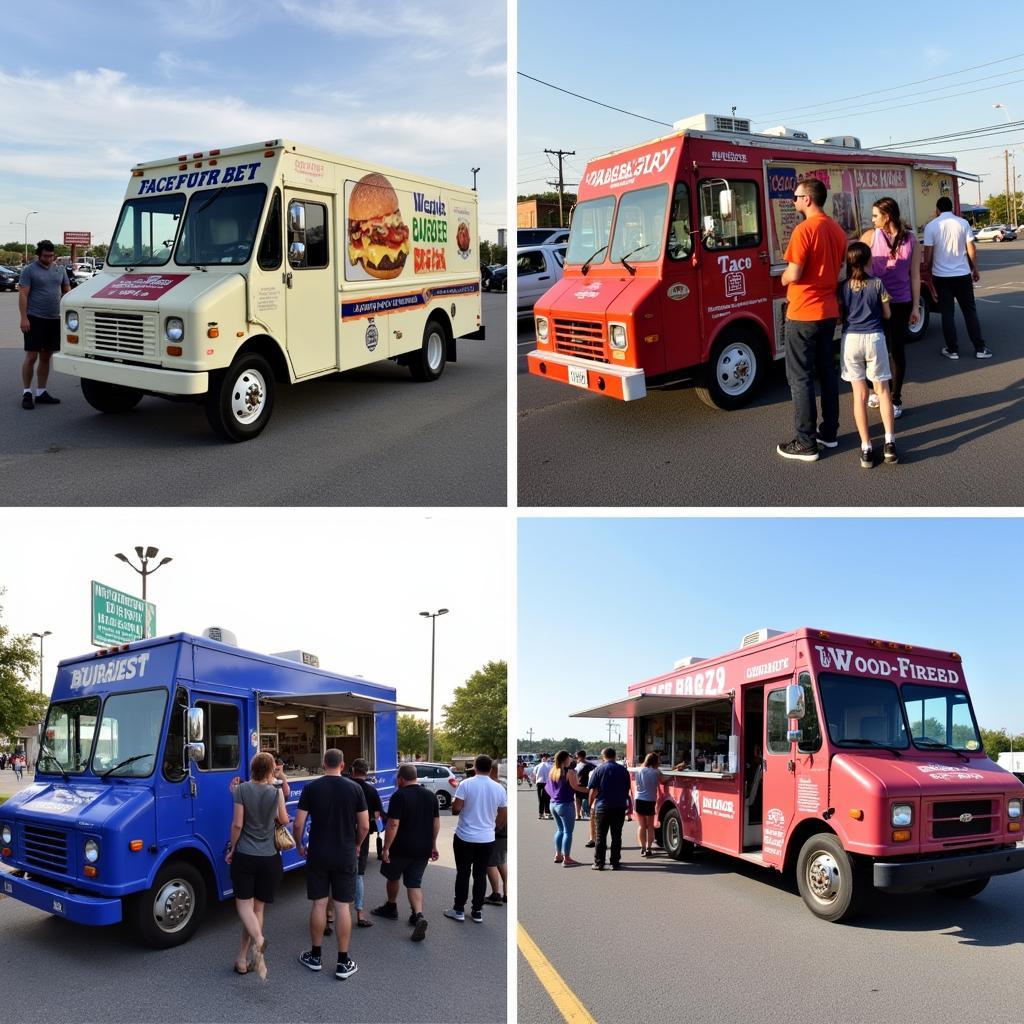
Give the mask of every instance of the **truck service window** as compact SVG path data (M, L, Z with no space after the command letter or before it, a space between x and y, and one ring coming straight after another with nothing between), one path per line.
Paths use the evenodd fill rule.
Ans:
M752 182L715 179L700 183L700 212L701 234L705 247L714 250L749 247L759 244L761 240L761 232L757 186ZM733 208L729 219L722 218L720 210L719 195L728 188L733 192Z
M160 266L169 262L185 203L183 193L128 200L124 203L107 257L107 264L111 266Z
M982 747L972 713L968 695L962 691L916 684L904 684L901 691L914 745L925 750L941 746L951 746L959 750L976 751Z
M240 765L239 716L238 708L234 705L203 701L195 704L204 710L206 754L204 761L199 765L201 770L236 770Z
M134 778L147 777L153 773L162 732L168 691L160 689L140 692L110 695L106 700L97 735L92 761L93 772L98 775L109 773L111 777Z
M175 250L175 263L181 266L199 266L215 264L238 265L246 263L250 258L267 191L264 184L255 184L207 189L194 192L190 198L178 244Z
M565 263L578 265L583 264L594 255L594 263L603 263L607 254L605 250L608 244L615 205L614 197L610 196L578 203L573 214L571 229Z
M679 260L689 258L693 248L690 208L689 189L685 183L679 182L675 187L670 217L667 253L670 259Z
M666 208L668 196L667 184L629 192L620 197L610 260L617 262L625 258L631 263L656 261L660 258L666 233Z
M898 692L893 682L872 678L822 673L818 680L825 720L833 743L839 746L868 748L872 747L906 749L909 744Z
M99 697L90 697L53 704L49 710L42 736L41 751L37 766L39 771L50 773L80 774L86 769L93 740L100 704Z

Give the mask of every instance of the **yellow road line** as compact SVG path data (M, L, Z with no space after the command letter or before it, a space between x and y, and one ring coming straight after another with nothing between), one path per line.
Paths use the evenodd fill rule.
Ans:
M518 947L559 1011L568 1024L596 1024L594 1019L574 993L568 986L526 931L522 924L517 923Z

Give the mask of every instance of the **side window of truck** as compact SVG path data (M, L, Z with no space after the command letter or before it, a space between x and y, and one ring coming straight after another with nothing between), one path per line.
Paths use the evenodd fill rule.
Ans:
M237 770L240 766L239 715L237 706L204 701L196 704L204 710L205 727L206 757L200 766L201 770Z
M289 263L293 269L311 269L327 267L329 262L328 254L327 211L323 204L308 201L291 200L288 207Z
M675 187L672 205L667 251L669 258L675 260L681 260L691 257L693 246L691 228L690 199L688 186L682 182L678 182Z
M743 248L760 244L762 235L761 230L757 184L749 181L728 181L721 179L710 179L700 183L700 212L701 236L706 249L715 250ZM722 216L720 195L728 189L732 194L732 210L727 217Z
M786 709L785 687L770 692L768 698L767 749L770 753L785 754L790 753L791 745L787 738L789 723L785 713ZM805 715L798 723L803 735L797 750L802 753L811 753L820 750L822 741L810 673L801 673L797 681L804 691L805 705Z
M258 256L258 266L264 270L274 270L280 267L283 253L281 226L281 193L279 189L275 188L260 245Z
M175 698L171 709L163 762L163 773L165 778L173 782L181 781L187 774L184 758L184 749L185 737L184 716L189 704L187 691L181 687L177 687Z

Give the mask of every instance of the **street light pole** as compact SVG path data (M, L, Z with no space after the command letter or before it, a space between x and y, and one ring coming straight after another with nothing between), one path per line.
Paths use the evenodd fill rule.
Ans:
M9 222L12 224L19 224L23 225L24 231L24 254L23 261L26 266L28 263L27 255L28 251L28 242L27 223L30 216L39 212L40 211L29 211L26 215L23 222Z
M172 561L172 557L164 557L153 569L149 568L149 562L158 556L158 549L151 546L145 548L136 545L135 550L141 564L141 568L135 565L122 552L115 553L115 557L125 563L142 576L142 599L145 605L147 598L147 578L163 565ZM143 639L147 638L148 632L148 622L144 608L143 613Z
M428 762L433 762L434 726L434 700L435 662L436 618L441 615L447 614L449 610L444 607L435 612L424 611L419 613L421 616L430 618L432 627L431 662L430 703L430 714L428 740Z
M33 632L32 636L39 639L39 679L40 693L43 694L43 680L44 676L43 667L43 645L45 637L52 635L52 631L46 630L41 633Z

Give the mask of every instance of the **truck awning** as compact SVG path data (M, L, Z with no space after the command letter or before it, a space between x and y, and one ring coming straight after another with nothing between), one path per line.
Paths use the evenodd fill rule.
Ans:
M734 693L730 692L726 694L706 695L692 695L640 694L572 714L570 717L591 718L635 718L646 715L663 713L691 708L725 700L732 701Z
M262 692L257 695L259 699L265 706L276 707L288 706L320 711L368 714L387 712L419 712L427 709L405 705L382 698L375 698L349 691L312 694L289 694L277 692Z
M981 182L981 178L979 175L939 165L933 165L921 163L915 163L912 169L942 173L975 183Z

